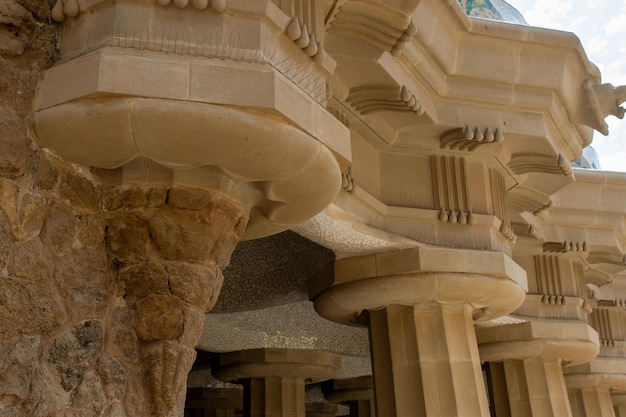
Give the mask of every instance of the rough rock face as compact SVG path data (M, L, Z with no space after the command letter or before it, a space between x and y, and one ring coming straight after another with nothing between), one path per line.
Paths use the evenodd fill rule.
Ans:
M222 272L246 224L244 211L226 199L193 190L165 187L124 189L106 184L87 168L67 163L48 151L38 147L29 128L29 112L40 73L54 61L56 38L47 0L1 0L0 5L0 417L84 417L167 416L182 415L186 375L195 357L194 348L202 328L203 313L212 307L221 288Z

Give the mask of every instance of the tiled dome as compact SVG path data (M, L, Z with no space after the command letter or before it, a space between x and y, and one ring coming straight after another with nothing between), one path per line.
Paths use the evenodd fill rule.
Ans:
M505 1L503 0L457 0L463 9L464 9L468 16L488 19L504 21L518 24L527 25L527 23L519 11Z

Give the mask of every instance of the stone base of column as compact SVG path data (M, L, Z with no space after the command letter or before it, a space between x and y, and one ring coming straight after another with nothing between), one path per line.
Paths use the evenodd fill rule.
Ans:
M597 354L598 348L597 333L584 322L568 322L531 321L520 323L489 327L479 327L477 331L481 360L501 368L502 374L494 373L506 387L508 402L508 411L502 401L498 401L498 416L524 417L534 415L561 417L572 416L561 363L579 363L591 360Z
M330 378L340 366L340 357L330 353L312 350L261 348L220 354L212 366L212 372L215 377L224 381L243 383L244 387L244 415L251 417L305 417L306 413L305 402L305 382L319 382Z
M185 404L185 417L235 417L236 411L243 409L243 390L234 388L191 388L187 390L187 396Z
M342 380L331 380L322 383L322 390L326 399L335 403L347 403L350 408L350 417L375 417L374 389L374 385L372 376L364 376L360 377Z
M306 403L306 417L335 417L337 410L337 405L329 403Z

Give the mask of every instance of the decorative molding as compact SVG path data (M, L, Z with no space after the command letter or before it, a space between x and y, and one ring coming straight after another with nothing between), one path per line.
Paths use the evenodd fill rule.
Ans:
M351 104L360 114L365 115L376 112L385 111L413 112L421 116L424 112L424 110L414 94L405 86L396 87L378 86L368 86L364 87L359 87L351 89L346 101Z
M538 173L559 174L567 176L573 175L570 162L566 160L562 154L552 156L534 153L520 153L512 155L509 166L516 175L521 175L529 173Z
M588 246L586 242L562 241L564 242L545 242L543 245L543 249L544 253L557 253L580 252L589 252Z
M348 192L351 192L354 188L354 178L352 174L351 166L348 166L342 173L342 189Z
M542 236L538 228L531 224L524 223L520 222L512 222L511 226L512 226L513 231L516 235L533 239L538 240L542 239Z
M445 148L472 151L482 145L492 143L502 143L504 140L504 136L500 128L485 128L466 126L464 128L454 129L443 134L440 139L440 145L441 149L447 149Z
M345 126L349 128L349 119L347 115L340 109L332 105L328 105L327 110L340 122Z
M620 255L612 254L605 252L591 252L587 258L587 262L590 264L608 264L618 266L626 266L626 255L624 254Z
M442 156L431 156L431 174L433 195L434 209L439 211L438 217L439 221L454 224L474 224L474 218L469 201L469 189L468 176L465 158Z
M606 117L612 115L622 120L626 112L626 109L620 106L626 101L626 86L615 87L611 84L607 83L594 85L590 80L583 85L588 97L588 105L579 109L578 120L583 124L596 130L605 136L609 134L608 124L605 121Z
M504 177L497 171L492 169L489 174L491 189L491 193L493 209L493 214L501 220L500 233L510 241L514 243L516 236L511 225L507 194L506 191L506 186Z
M528 212L537 215L549 208L554 204L549 196L534 189L523 186L517 186L508 192L508 201L511 211L520 213L523 212Z
M314 33L309 31L306 25L301 25L298 17L294 17L285 30L286 35L300 47L309 57L321 60L325 59L325 53L321 44L317 40Z
M79 15L81 10L78 0L57 0L53 6L51 10L51 16L53 20L60 23L64 21L68 17L75 17Z
M330 15L331 19L328 23L330 32L345 34L363 40L396 56L400 55L405 46L417 34L417 28L411 19L405 15L397 12L394 21L385 20L381 17L390 17L390 9L380 6L353 1L340 6L337 12Z
M156 0L157 4L164 7L168 6L172 4L176 7L182 9L187 7L191 4L196 10L203 10L209 7L214 11L218 13L223 13L228 7L227 0ZM54 21L61 23L68 17L76 17L80 14L81 10L80 4L78 0L56 0L56 1L51 10L51 16Z

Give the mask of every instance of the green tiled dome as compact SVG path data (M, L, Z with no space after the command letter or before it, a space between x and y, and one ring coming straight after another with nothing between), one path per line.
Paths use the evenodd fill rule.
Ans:
M503 21L520 24L527 25L527 23L522 15L512 6L503 0L457 0L468 16Z

